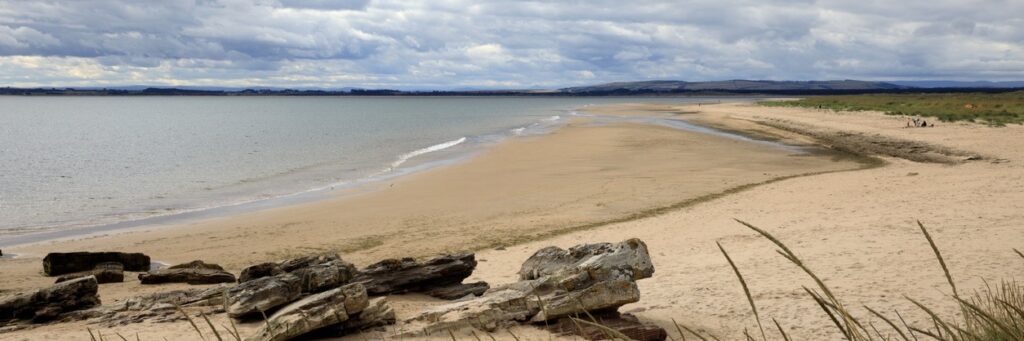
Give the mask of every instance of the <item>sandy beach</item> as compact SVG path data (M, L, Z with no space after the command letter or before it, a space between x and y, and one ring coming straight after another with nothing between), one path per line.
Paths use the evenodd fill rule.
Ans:
M501 283L514 281L519 265L539 247L640 238L647 242L656 268L655 277L639 281L642 299L621 309L673 330L672 319L724 339L740 339L744 328L756 328L739 284L714 242L722 242L746 277L763 317L774 318L796 339L836 339L838 334L800 286L811 282L775 252L773 245L732 219L744 220L774 233L798 253L858 314L867 316L861 305L888 311L896 308L913 324L925 320L902 295L908 295L950 315L958 308L949 302L945 278L915 222L919 220L930 229L963 291L979 288L984 280L1012 279L1024 269L1024 262L1011 249L1024 245L1024 126L996 128L960 122L924 129L904 129L902 118L872 112L841 112L765 107L743 103L683 106L644 104L586 108L589 114L627 117L646 116L676 119L796 146L825 146L803 153L743 140L640 123L598 123L581 117L550 134L509 140L468 161L346 193L326 200L171 226L156 226L125 232L3 249L20 257L0 259L0 294L50 285L54 278L42 276L40 260L47 252L112 250L147 253L157 261L172 264L198 259L220 264L233 272L255 263L311 253L336 252L358 267L390 257L423 257L445 252L476 251L480 264L470 279ZM87 339L86 327L149 339L196 339L188 323L146 323L110 327L68 322L2 334L2 340ZM112 302L143 293L168 290L186 285L143 286L132 276L127 282L100 286L103 302ZM400 320L437 301L418 294L392 297ZM527 327L517 327L517 334L529 339L549 339L549 334ZM867 162L857 154L871 155L885 162ZM252 323L238 326L244 332L258 327ZM223 314L214 320L227 323Z

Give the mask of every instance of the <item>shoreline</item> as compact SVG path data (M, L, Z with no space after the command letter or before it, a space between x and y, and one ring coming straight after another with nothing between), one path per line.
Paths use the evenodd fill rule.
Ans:
M493 146L514 138L546 134L564 124L564 119L551 120L551 117L545 117L525 125L518 125L513 128L475 135L469 135L458 138L459 143L443 142L407 152L396 156L389 164L380 166L387 169L356 178L326 184L292 193L265 198L257 198L239 202L216 203L200 207L184 209L176 212L129 219L93 225L78 226L74 225L36 228L41 231L0 234L0 247L5 248L19 247L42 243L73 240L111 233L124 233L140 229L166 227L191 223L207 219L221 218L263 210L311 203L341 197L351 196L370 191L381 183L463 162ZM468 150L444 157L430 158L429 154L443 152L466 142L468 138L481 139L499 135L496 141L474 141ZM505 137L502 133L511 133Z
M319 252L336 252L359 267L388 257L419 256L474 249L480 263L469 280L499 284L513 281L521 262L541 247L639 238L647 242L657 271L652 278L638 282L644 298L622 309L674 331L673 320L729 340L754 325L744 296L714 243L721 241L742 271L763 315L777 317L796 339L829 339L838 337L801 288L806 279L773 253L774 248L732 220L741 219L771 231L804 258L842 298L875 308L898 308L912 325L926 320L907 303L891 300L906 292L943 314L955 311L940 289L948 287L914 221L921 218L935 237L958 284L966 290L983 284L976 277L998 279L1024 267L1010 249L1024 242L1018 203L1024 201L1020 164L1024 152L1000 141L1022 141L1024 127L990 128L955 123L932 129L898 129L901 122L877 113L833 113L732 104L700 107L646 104L596 108L624 116L653 115L698 121L797 145L814 145L820 140L759 122L807 125L817 132L839 132L855 141L909 141L936 148L970 151L990 158L953 162L917 162L885 155L868 164L826 155L799 155L727 138L709 138L668 128L632 123L598 125L574 122L551 134L504 143L466 162L396 180L380 191L349 200L337 200L180 226L181 231L153 230L27 247L23 250L111 249L143 252L170 264L198 259L221 264L230 271L261 261ZM39 258L1 259L9 274L0 284L0 291L48 285L49 278L38 275ZM183 338L194 333L187 323L144 323L110 327L110 331ZM141 286L134 280L99 287L105 303L144 293L189 287L184 285ZM86 325L71 322L11 333L12 338L58 337L83 330ZM415 295L390 296L400 320L438 301ZM548 334L520 326L515 332L547 339ZM245 333L259 326L248 322L238 326ZM842 169L819 169L824 165L843 165Z
M62 235L60 239L36 240L29 244L22 244L11 247L4 246L12 252L41 257L43 250L55 248L64 249L73 245L89 244L89 241L97 239L112 239L141 234L165 234L174 235L183 233L175 230L186 230L196 225L211 224L223 226L240 217L256 215L274 215L278 211L293 211L323 210L329 207L362 200L380 194L381 189L387 189L398 184L418 183L418 178L444 176L439 174L450 173L451 169L469 169L472 173L473 163L494 153L495 149L524 149L509 160L504 155L489 162L488 171L493 172L494 177L482 177L476 180L481 186L492 186L499 175L504 175L506 164L510 167L515 167L516 160L528 160L534 149L517 147L532 143L538 143L546 146L539 149L545 149L561 143L568 144L576 143L577 139L573 138L553 143L536 142L555 139L567 131L577 132L596 142L609 144L593 152L602 152L609 148L619 148L615 144L623 141L610 140L608 135L622 134L625 139L637 139L650 132L665 135L659 138L673 138L678 134L694 141L719 141L720 147L729 150L736 148L749 148L759 155L766 150L777 155L764 160L781 157L791 152L777 150L771 145L763 145L746 141L747 137L733 139L730 132L720 132L711 135L701 131L691 131L687 128L659 126L650 122L631 120L613 120L601 123L594 123L595 117L578 117L551 132L538 136L523 136L504 141L488 148L472 158L466 160L423 172L419 172L372 184L365 188L349 191L340 196L333 193L302 203L277 206L250 211L190 219L186 221L151 225L133 226L125 228L98 231L83 236L81 230L68 232L72 235ZM756 181L738 179L720 180L732 183L725 185L715 185L713 190L702 190L697 193L685 195L683 200L675 199L679 194L664 193L662 198L654 202L638 204L630 203L618 203L622 206L597 215L588 213L576 216L588 218L556 217L562 212L546 211L540 215L553 218L549 223L543 224L530 236L518 233L511 238L506 237L484 242L476 242L463 246L475 249L485 248L494 245L514 243L544 238L577 230L626 221L639 219L726 195L755 186L780 177L756 174L760 178ZM380 246L379 238L363 233L362 237L358 238L340 249L347 252L357 252ZM658 159L668 157L672 154L660 154L638 164L658 164L660 174L675 167ZM544 158L542 162L555 163L561 168L574 166L561 160L562 156L552 155ZM581 184L575 190L579 196L598 195L598 193L584 194L591 185ZM396 195L387 200L406 202L409 208L419 206L416 202L400 198ZM424 191L413 191L417 196L430 195L441 189L432 189ZM806 175L806 171L786 171L786 178L802 175ZM616 160L605 160L612 163L599 167L608 169L619 168ZM629 147L617 152L621 156L629 155L636 150ZM778 164L773 166L782 169L794 169L791 165ZM588 211L594 211L594 207L578 207L581 213ZM587 107L577 109L582 112L588 112L596 107ZM595 202L598 211L603 211L603 203ZM533 171L520 168L519 172L525 172L534 176ZM484 208L493 212L488 214L509 214L495 211L491 208ZM498 197L483 195L491 200L503 200ZM600 178L595 185L613 178ZM703 166L691 165L692 169L699 171ZM628 170L622 170L622 175L634 175ZM465 192L459 195L470 196L480 194ZM707 156L699 154L692 154L701 160ZM623 186L624 190L635 191L631 186ZM463 220L471 224L477 224L474 219ZM460 203L451 203L450 207L461 207ZM679 150L684 152L689 146L681 146ZM572 200L567 199L561 204L571 204ZM687 181L682 177L676 175L678 181ZM456 185L455 179L444 180ZM574 153L575 151L567 149L563 153ZM545 175L548 182L552 181L550 175ZM523 185L530 184L530 180L524 180ZM859 168L861 167L843 166L842 168ZM278 220L295 220L288 218L278 218ZM534 195L527 192L521 192L525 195ZM558 180L551 183L561 185ZM667 117L672 121L677 117ZM609 199L621 200L613 196ZM284 215L295 215L295 213L288 213ZM482 219L493 219L485 216ZM807 156L813 158L821 156ZM638 117L625 115L631 118Z
M590 105L574 108L568 107L550 111L557 116L537 115L531 120L496 130L449 136L449 140L439 140L433 145L424 145L396 154L378 169L363 167L354 178L339 178L334 181L314 184L309 187L296 187L285 189L272 183L264 183L265 191L251 185L248 189L251 193L239 195L230 193L208 197L206 201L173 200L165 206L158 206L151 202L139 202L135 208L120 207L110 212L83 212L89 216L78 220L64 220L54 219L54 223L10 226L10 230L0 233L0 247L9 247L70 237L91 235L119 230L170 224L183 224L199 220L249 212L264 209L317 201L355 187L361 187L391 180L395 178L464 161L502 141L527 135L544 134L561 125L575 111ZM438 150L431 150L439 145L444 145L464 138L469 140ZM749 100L742 98L717 99L726 102ZM281 172L273 177L292 176ZM559 117L554 122L550 117Z
M6 235L0 242L0 247L13 248L42 243L65 241L92 237L105 234L128 233L140 229L159 228L192 223L203 220L229 217L235 215L256 212L263 210L312 203L339 197L353 196L363 192L370 191L381 182L431 170L464 161L480 151L474 151L469 154L447 159L432 160L385 176L371 176L357 179L344 183L315 188L300 192L268 198L201 208L196 208L168 214L128 220L105 224L68 228L63 230L57 228L43 229L45 231Z
M819 146L799 146L771 139L766 135L750 134L720 126L702 125L673 117L611 116L578 113L587 111L589 105L568 110L571 117L544 118L525 126L510 129L512 135L493 141L474 146L472 150L454 156L417 162L412 167L396 168L395 164L401 165L421 156L453 147L465 141L466 137L459 138L461 142L436 150L430 150L438 146L450 144L451 141L425 147L399 156L386 173L382 172L342 183L335 183L295 193L267 198L193 209L172 213L97 225L77 227L67 229L49 228L44 231L5 235L0 241L1 248L14 248L30 246L36 244L69 241L156 228L168 228L210 219L223 218L270 209L314 203L341 197L352 197L373 191L383 183L424 172L435 171L451 165L465 162L495 146L504 143L514 143L516 139L546 135L561 128L571 119L599 120L604 122L586 122L592 124L608 124L635 123L666 126L681 130L736 139L752 143L762 143L779 148L812 153L830 153ZM653 207L606 221L587 224L585 226L595 226L637 219L686 206L699 201L688 199L668 206ZM716 197L768 182L748 184L709 195ZM853 155L849 155L858 162L867 163L872 161ZM567 231L578 230L578 227L569 227ZM639 118L642 120L629 120L629 118ZM524 131L531 128L536 130L528 132ZM712 104L699 102L690 104ZM810 173L796 176L814 175ZM814 151L801 150L808 148Z

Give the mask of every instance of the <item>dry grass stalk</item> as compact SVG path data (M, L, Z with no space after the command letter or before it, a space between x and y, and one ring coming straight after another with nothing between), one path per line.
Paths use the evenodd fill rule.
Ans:
M969 299L962 299L950 271L935 241L922 223L918 221L918 225L929 244L953 293L953 298L961 311L961 315L952 320L943 319L938 313L920 302L909 297L903 296L929 317L932 327L927 329L909 325L898 311L894 311L900 324L865 305L866 310L886 323L897 334L895 340L918 341L917 334L924 335L940 341L999 341L1024 340L1024 288L1015 282L1004 281L995 290L986 283L986 290L976 293ZM787 247L770 233L745 222L737 221L757 232L780 248L778 253L797 266L813 279L818 286L817 291L804 287L804 291L818 304L846 339L854 341L894 340L893 336L879 331L870 320L865 324L853 316L849 312L818 276L812 271ZM739 274L738 268L719 244L745 289L749 303L754 306L745 282ZM790 340L777 321L773 320L784 340ZM1014 248L1015 253L1024 258L1024 254Z
M767 341L767 339L760 317L753 299L747 284L735 263L733 261L724 248L719 242L715 242L736 275L739 281L750 306L761 334L763 341ZM749 335L746 336L750 339Z
M205 320L207 324L211 329L213 331L214 335L218 341L223 341L223 340L219 333L210 320L204 313L200 313L200 316Z
M672 317L672 321L676 329L680 336L681 340L682 341L686 341L686 338L684 333L679 323L673 318Z
M205 340L205 338L199 328L187 313L182 309L180 305L174 304L175 308L184 316L199 336L201 340Z

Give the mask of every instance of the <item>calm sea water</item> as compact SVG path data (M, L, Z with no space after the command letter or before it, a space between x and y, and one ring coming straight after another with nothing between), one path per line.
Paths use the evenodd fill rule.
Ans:
M647 101L668 102L696 101L701 99L437 97L0 97L0 242L17 234L100 225L200 210L353 185L414 171L468 155L492 143L518 135L542 133L563 122L573 109L592 104Z

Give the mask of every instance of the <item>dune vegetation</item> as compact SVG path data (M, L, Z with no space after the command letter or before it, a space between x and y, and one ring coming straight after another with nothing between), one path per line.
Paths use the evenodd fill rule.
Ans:
M760 104L768 106L789 106L826 109L841 111L881 111L887 114L926 117L933 117L943 122L965 121L982 123L995 126L1003 126L1007 124L1024 124L1024 91L1001 93L940 93L918 94L877 94L814 96L792 101L767 101Z

